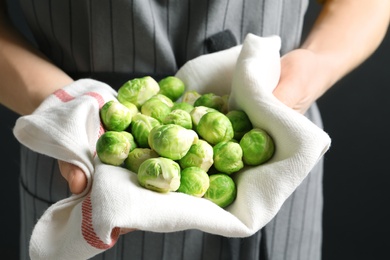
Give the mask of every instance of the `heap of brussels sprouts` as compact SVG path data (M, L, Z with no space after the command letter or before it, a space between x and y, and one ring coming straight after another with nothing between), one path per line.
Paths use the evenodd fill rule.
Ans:
M96 146L97 154L102 163L123 167L135 173L141 186L151 190L164 193L173 191L207 199L222 207L226 207L234 201L237 193L237 187L231 175L238 172L245 166L256 166L264 163L270 159L274 153L274 141L268 133L261 129L253 127L250 120L244 111L234 110L228 111L227 96L221 96L211 93L200 94L195 91L185 91L185 85L179 78L172 76L167 77L158 82L149 76L129 80L118 91L117 100L107 102L100 110L101 121L106 131L98 140Z

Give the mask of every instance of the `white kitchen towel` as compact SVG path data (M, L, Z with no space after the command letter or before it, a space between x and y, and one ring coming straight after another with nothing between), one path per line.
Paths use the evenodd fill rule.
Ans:
M121 228L130 228L158 232L170 232L189 229L196 229L229 237L241 237L250 236L269 222L275 215L283 203L302 181L331 145L329 136L305 117L282 104L271 94L280 76L280 38L276 36L263 38L249 34L242 45L228 50L199 57L185 64L176 75L187 83L187 89L203 93L212 92L222 94L230 94L230 109L237 108L245 110L255 126L263 128L271 134L276 144L276 152L272 159L265 164L255 167L246 167L234 176L237 183L238 193L235 202L225 210L206 200L175 192L162 194L140 187L135 174L123 168L102 164L95 154L95 143L102 130L99 118L99 108L104 102L115 98L116 93L105 84L89 79L79 80L48 97L32 115L22 117L17 120L14 130L14 134L20 142L35 151L79 165L88 175L88 188L83 194L74 195L51 206L39 220L33 231L30 246L30 255L32 259L87 259L111 247L116 243Z

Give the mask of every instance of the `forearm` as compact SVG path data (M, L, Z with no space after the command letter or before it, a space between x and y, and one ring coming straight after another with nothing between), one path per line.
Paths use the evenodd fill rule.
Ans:
M390 0L329 0L325 2L323 9L320 14L310 33L301 48L309 50L319 55L322 59L322 65L324 69L324 81L320 93L324 92L336 82L360 64L372 54L382 41L387 31L390 17Z
M54 65L28 43L13 27L10 22L6 17L4 7L0 7L0 69L1 73L0 80L0 103L19 114L23 115L32 113L42 101L50 94L73 81L70 77Z

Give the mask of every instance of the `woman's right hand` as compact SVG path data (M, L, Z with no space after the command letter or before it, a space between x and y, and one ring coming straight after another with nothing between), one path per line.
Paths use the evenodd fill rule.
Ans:
M77 166L70 163L64 161L58 160L59 168L62 176L67 180L69 187L70 191L74 194L79 194L83 192L86 189L87 185L87 178L85 174L82 169Z

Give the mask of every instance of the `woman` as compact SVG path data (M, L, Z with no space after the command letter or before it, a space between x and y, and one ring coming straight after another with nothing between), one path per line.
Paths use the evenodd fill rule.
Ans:
M173 74L187 61L200 55L221 49L218 44L212 44L214 39L225 48L241 43L248 32L261 36L280 35L282 39L282 72L279 84L274 92L275 96L292 108L307 115L316 124L321 125L319 114L314 102L336 82L366 59L377 47L383 38L389 22L390 11L390 1L383 0L345 1L329 0L324 3L323 9L307 39L300 45L302 26L308 0L218 1L214 0L190 1L143 1L139 0L105 1L40 1L20 0L23 11L36 39L39 51L34 48L15 31L5 17L5 1L1 1L0 68L2 72L0 84L0 102L21 115L30 114L49 94L79 78L90 77L106 82L116 89L127 79L143 75L151 75L157 78ZM230 239L193 230L167 234L158 234L140 231L130 232L122 236L115 246L95 259L263 259L321 259L322 191L322 163L320 162L286 202L278 214L267 226L251 237L240 239ZM34 224L48 206L72 193L79 194L86 187L86 179L82 171L75 166L40 155L22 147L21 188L22 225L21 230L21 259L28 259L28 241Z

